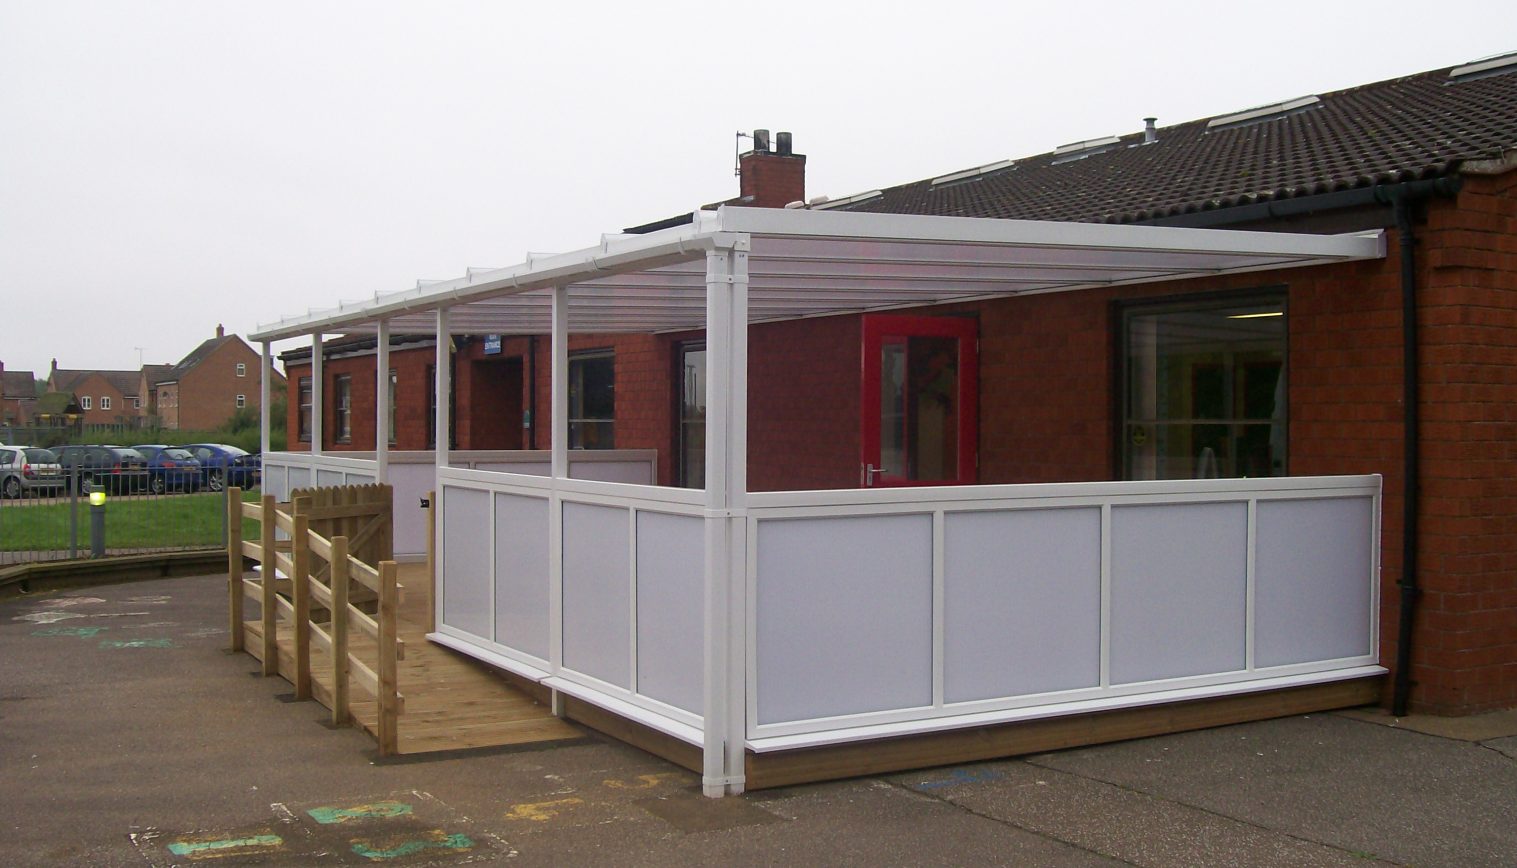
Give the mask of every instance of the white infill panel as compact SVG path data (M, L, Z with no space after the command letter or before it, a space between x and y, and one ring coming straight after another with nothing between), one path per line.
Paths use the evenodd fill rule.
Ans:
M504 494L495 494L495 641L499 644L543 660L549 658L549 503L546 499Z
M1101 577L1100 550L1101 510L1096 507L951 513L945 516L945 550L944 699L951 703L1099 686L1100 673Z
M306 488L311 487L311 483L312 477L310 468L305 467L290 467L288 473L288 487L287 492L302 488Z
M625 461L574 461L571 455L570 468L570 477L580 479L643 485L652 485L657 483L651 474L651 465L646 461L629 460Z
M630 548L628 511L623 508L569 502L563 503L562 634L564 667L625 689L631 688L630 639Z
M317 468L317 487L329 487L344 485L344 474L340 471L332 470L321 468Z
M1373 500L1369 497L1264 501L1258 503L1255 596L1255 666L1264 667L1369 655L1372 647L1371 626Z
M704 526L701 518L640 511L637 516L637 693L698 715L703 712L703 565Z
M445 625L484 639L491 637L491 570L489 493L447 486L442 493L444 514L443 537L445 574L443 583L442 618Z
M1110 673L1113 685L1242 670L1245 666L1247 543L1248 504L1238 502L1121 506L1112 508Z
M397 463L392 455L387 471L393 491L394 548L397 557L425 555L427 535L427 512L420 507L421 499L436 489L436 467L434 463Z
M932 705L933 613L933 523L931 515L900 515L768 520L758 522L756 595L757 721L763 724Z

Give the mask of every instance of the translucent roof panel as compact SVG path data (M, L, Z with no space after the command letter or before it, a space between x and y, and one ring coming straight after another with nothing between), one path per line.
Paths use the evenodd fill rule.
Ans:
M715 212L697 212L690 224L639 236L604 236L599 246L487 271L471 270L463 277L287 319L258 328L254 340L274 340L317 333L371 333L387 318L393 333L432 333L438 308L447 308L453 333L540 334L550 332L552 287L569 287L570 328L576 332L654 332L705 327L706 253L716 249L748 250L750 322L1177 279L1383 257L1385 248L1382 232L1332 236L1180 228L725 207Z

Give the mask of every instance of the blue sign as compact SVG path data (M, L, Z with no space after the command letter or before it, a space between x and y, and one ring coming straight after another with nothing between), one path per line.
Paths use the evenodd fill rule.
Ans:
M502 346L501 336L497 334L491 334L485 336L483 351L484 355L489 355L500 354Z

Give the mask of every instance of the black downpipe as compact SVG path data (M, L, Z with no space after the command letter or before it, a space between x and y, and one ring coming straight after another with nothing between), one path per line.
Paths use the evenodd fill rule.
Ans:
M527 376L528 402L527 449L536 450L536 431L538 422L536 378L537 368L537 335L529 335L527 352L529 369Z
M1387 196L1394 208L1400 251L1404 354L1404 453L1403 486L1402 564L1400 580L1399 622L1393 692L1392 713L1399 718L1407 713L1411 683L1411 664L1416 608L1422 593L1418 580L1417 563L1419 548L1420 446L1418 318L1417 311L1415 257L1415 215L1419 203L1427 192L1390 190Z

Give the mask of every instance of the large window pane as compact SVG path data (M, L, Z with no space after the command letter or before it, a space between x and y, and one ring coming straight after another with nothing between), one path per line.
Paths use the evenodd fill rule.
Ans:
M679 480L681 485L688 488L703 488L705 483L706 379L706 353L704 345L685 345L680 350L680 379Z
M614 356L609 350L572 356L569 365L569 449L614 449L614 417L615 401L614 378Z
M1121 434L1124 477L1132 479L1159 479L1278 476L1286 474L1286 323L1283 294L1269 294L1243 300L1133 307L1123 311L1124 417Z

